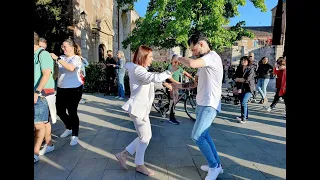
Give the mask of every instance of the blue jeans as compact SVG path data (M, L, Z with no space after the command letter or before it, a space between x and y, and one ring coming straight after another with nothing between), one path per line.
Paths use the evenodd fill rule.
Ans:
M45 97L43 97L39 96L37 101L34 105L34 124L48 122L49 114L49 108L48 103Z
M270 79L259 78L258 80L257 87L258 85L258 90L263 99L266 97L267 93L267 86L270 80Z
M124 78L125 75L123 74L118 74L118 78L117 76L118 80L118 96L124 98L125 94Z
M244 93L243 93L240 95L241 99L240 97L241 107L241 118L249 119L248 118L248 102L252 95L252 93L250 92L246 92Z
M217 114L217 110L210 106L203 106L197 105L196 110L196 120L193 128L191 137L192 139L199 148L204 155L208 162L209 167L212 168L217 167L218 164L221 164L220 161L216 148L213 141L212 140L209 131L209 129L213 121Z

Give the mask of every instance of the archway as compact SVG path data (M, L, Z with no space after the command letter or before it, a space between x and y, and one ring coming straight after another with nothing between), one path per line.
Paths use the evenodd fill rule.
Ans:
M98 48L99 50L99 62L104 62L105 61L105 57L106 47L104 44L100 44Z

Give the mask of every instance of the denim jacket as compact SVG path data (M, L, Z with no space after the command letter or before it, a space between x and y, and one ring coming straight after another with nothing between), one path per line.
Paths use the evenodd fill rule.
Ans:
M124 68L125 63L125 59L123 58L122 58L118 60L115 67L117 75L124 75L125 73L125 66Z

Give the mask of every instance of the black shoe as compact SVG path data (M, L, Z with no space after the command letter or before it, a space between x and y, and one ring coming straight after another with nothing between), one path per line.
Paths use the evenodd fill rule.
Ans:
M171 123L175 125L179 125L180 123L175 119L177 118L172 117L174 118L170 118L169 121Z
M264 99L261 99L259 103L260 104L264 104Z

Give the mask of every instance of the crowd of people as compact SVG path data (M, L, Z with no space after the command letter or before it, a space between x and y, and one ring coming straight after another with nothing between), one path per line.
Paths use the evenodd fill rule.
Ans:
M152 131L149 116L154 98L154 94L157 87L166 87L170 96L170 116L168 121L178 126L179 122L176 118L174 111L179 89L197 88L196 103L196 121L190 134L192 139L206 158L207 164L201 166L201 170L208 172L205 180L215 180L223 170L217 150L209 132L212 123L221 110L221 100L223 77L226 70L223 66L221 58L215 51L211 50L207 38L200 33L191 36L188 42L193 59L176 55L172 56L171 63L164 72L149 72L148 70L153 60L152 48L142 45L135 51L132 61L126 62L123 51L118 51L114 58L111 50L107 51L106 65L107 87L106 95L112 95L121 100L125 98L124 75L128 72L130 89L130 97L121 108L127 111L133 123L138 136L125 149L114 155L124 169L128 169L126 161L128 154L135 155L136 171L147 176L153 176L154 172L145 166L144 159L145 152L152 137ZM34 33L34 123L35 130L34 159L35 163L39 161L39 156L55 150L51 138L51 121L54 125L57 114L63 122L66 129L59 137L64 138L70 136L70 147L78 144L79 126L78 105L81 101L85 78L85 68L88 64L87 60L81 56L81 47L71 39L66 39L62 44L63 55L57 56L56 54L47 52L45 39L39 37L37 33ZM259 63L255 63L253 53L241 58L239 67L234 71L233 79L241 105L241 116L237 118L240 123L245 123L248 119L248 103L253 95L257 85L262 98L260 103L266 103L266 88L272 72L277 75L277 91L273 102L267 110L273 109L281 96L285 99L286 92L285 87L286 82L285 59L280 57L274 69L268 65L268 59L264 57ZM182 69L180 65L198 69L195 77ZM184 84L180 80L181 74L192 80Z
M233 92L235 99L235 104L238 104L238 101L240 101L241 111L241 115L238 117L236 117L239 123L245 123L248 119L248 113L249 115L248 107L248 103L255 102L256 96L256 88L261 96L260 104L264 104L268 102L267 95L267 88L270 78L276 78L276 91L274 99L270 107L264 107L267 112L272 112L271 111L275 106L278 102L281 96L286 104L285 98L286 90L286 59L282 57L279 57L273 68L268 62L268 58L264 57L256 64L254 58L254 54L250 52L249 57L245 56L241 57L239 65L232 76L234 82L234 88ZM284 119L286 116L284 114Z

